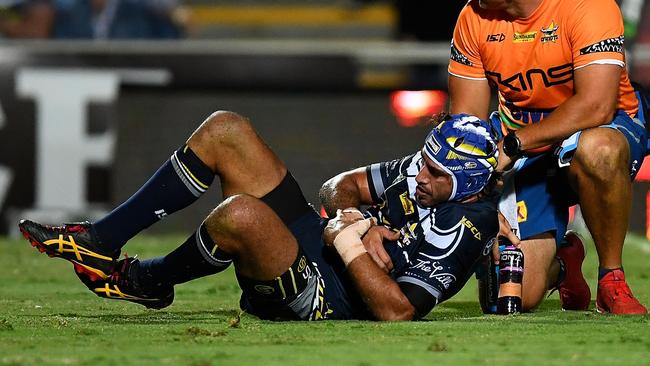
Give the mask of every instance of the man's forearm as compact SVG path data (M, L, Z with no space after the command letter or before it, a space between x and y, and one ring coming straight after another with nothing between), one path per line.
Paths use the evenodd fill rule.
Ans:
M608 122L612 119L612 115L607 113L595 114L594 108L576 99L569 99L554 111L546 118L539 123L526 126L522 130L517 132L517 136L521 142L523 150L533 149L552 144L563 140L569 137L575 132L599 126Z
M362 298L376 319L381 320L412 320L415 315L415 309L401 290L396 282L380 269L368 254L363 254L354 259L347 267L348 273L358 290Z
M620 67L616 65L591 65L575 71L574 77L575 93L554 110L550 115L538 123L532 124L522 128L517 134L523 150L534 149L561 141L578 131L599 126L610 122L616 109L621 71Z
M375 223L374 219L361 220L362 214L357 210L351 209L337 212L337 216L329 222L323 233L326 243L331 242L327 238L334 238L331 244L336 250L343 262L352 280L355 284L363 300L376 318L380 320L412 320L415 314L415 310L396 282L385 273L373 260L364 247L361 238Z

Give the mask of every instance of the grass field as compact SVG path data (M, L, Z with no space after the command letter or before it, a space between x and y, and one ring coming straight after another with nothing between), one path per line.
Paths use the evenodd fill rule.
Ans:
M232 271L177 287L175 304L162 311L147 310L138 305L100 299L89 293L77 280L69 263L40 254L25 241L0 240L0 365L328 365L452 365L488 364L531 365L650 365L650 317L603 316L594 312L561 312L557 295L552 295L536 313L504 317L482 315L475 300L476 286L473 280L458 296L437 308L424 321L407 323L345 322L302 322L280 323L261 321L238 310L238 290ZM625 260L629 283L641 301L650 306L650 243L631 236L626 247ZM129 244L127 252L145 257L165 253L181 241L181 237L144 237ZM596 258L592 243L588 245L588 261L584 268L595 296Z

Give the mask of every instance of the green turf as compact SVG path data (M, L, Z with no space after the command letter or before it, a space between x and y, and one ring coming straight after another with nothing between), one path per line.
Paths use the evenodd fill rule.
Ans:
M457 297L435 309L425 321L408 323L344 322L301 322L279 323L267 322L239 312L237 302L239 293L232 271L177 287L176 303L162 311L147 310L138 305L95 298L79 283L69 263L40 254L24 241L0 240L0 365L342 365L467 365L471 364L548 365L647 365L650 361L650 317L603 316L593 312L561 312L557 295L552 295L536 313L506 317L481 315L475 299L476 288L473 280ZM625 254L626 271L631 286L643 303L650 304L650 243L638 238L629 238ZM143 237L128 245L129 254L139 254L143 257L161 254L175 247L179 237ZM588 263L584 266L591 286L595 289L596 266L593 245L589 244Z

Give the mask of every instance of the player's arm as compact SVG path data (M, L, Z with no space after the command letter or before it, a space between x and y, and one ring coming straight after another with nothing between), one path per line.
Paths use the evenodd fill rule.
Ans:
M616 2L605 0L593 0L588 2L576 2L575 16L569 17L565 28L572 46L574 73L573 88L574 93L538 124L527 126L516 133L524 150L537 148L561 141L578 131L609 123L612 119L616 109L621 75L625 66L624 41L623 37L624 29L623 20Z
M474 6L468 5L461 11L455 27L451 47L449 66L448 88L450 100L450 114L464 113L474 115L486 121L489 112L491 93L490 86L484 70L481 53L481 42L486 32L482 30L479 17L474 11Z
M479 79L475 80L452 75L450 74L448 80L448 86L450 102L450 114L455 114L464 113L476 116L482 119L486 120L488 116L491 93L491 90L487 79Z
M321 188L319 194L321 202L328 216L332 217L336 215L337 210L352 207L358 208L362 205L379 204L382 200L381 196L389 185L399 176L403 173L402 170L406 162L414 158L415 153L395 160L372 164L341 173L325 182Z
M323 184L319 192L319 198L328 216L334 217L339 209L351 207L359 207L362 205L369 205L373 203L368 182L367 171L365 167L355 169L341 173L330 179Z
M517 131L516 134L520 141L523 150L533 149L561 141L578 131L606 124L611 121L616 110L618 90L622 69L619 65L592 64L574 71L574 94L557 108L546 118L539 123L529 125Z
M395 281L384 272L377 265L369 255L366 253L359 256L347 265L347 270L351 279L355 284L362 298L376 319L392 321L401 320L410 320L414 319L416 312L414 307Z
M324 233L324 240L327 245L333 245L343 261L350 277L362 298L377 320L411 320L415 317L416 311L395 281L386 274L372 259L364 247L361 238L375 223L370 219L364 219L358 210L349 209L344 211L339 210L336 217L330 221Z
M321 202L329 217L334 217L339 209L354 207L358 208L362 205L369 205L381 202L380 196L384 191L386 186L390 184L400 173L400 167L404 159L408 159L410 155L403 158L359 168L342 173L330 179L324 183L319 193ZM383 245L384 240L393 241L399 239L399 234L383 226L373 226L363 238L363 242L368 253L382 271L389 273L393 268L393 264Z
M622 68L616 65L598 64L593 64L574 71L574 95L559 106L547 117L538 123L528 125L516 131L516 135L520 142L523 151L549 145L562 141L578 131L599 126L610 122L613 118L617 103L618 89ZM503 140L498 144L500 151L498 166L499 170L508 169L512 164L512 159L503 152Z

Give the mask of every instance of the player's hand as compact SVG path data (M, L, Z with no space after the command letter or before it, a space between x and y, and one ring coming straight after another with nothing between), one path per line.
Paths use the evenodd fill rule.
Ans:
M496 172L501 173L505 171L510 170L514 164L514 160L512 160L508 155L507 156L503 150L503 140L498 143L499 154L497 162L498 162L496 170Z
M520 246L520 240L513 232L511 227L509 223L505 217L501 212L498 212L499 226L499 232L497 237L505 237L511 242L513 246L518 247ZM500 259L500 255L498 241L496 241L492 248L492 258L494 263L498 263Z
M387 273L393 269L393 264L383 245L384 240L394 241L399 239L400 234L399 232L395 232L383 226L372 226L362 239L364 246L368 253L378 266Z
M323 239L324 243L328 246L332 246L337 235L343 230L356 222L364 219L363 215L358 209L354 208L350 208L343 210L337 210L337 215L329 221L323 233Z
M500 212L498 212L499 226L499 232L498 236L507 238L515 247L520 247L520 239L516 236L512 230L512 228L507 220L504 215Z

